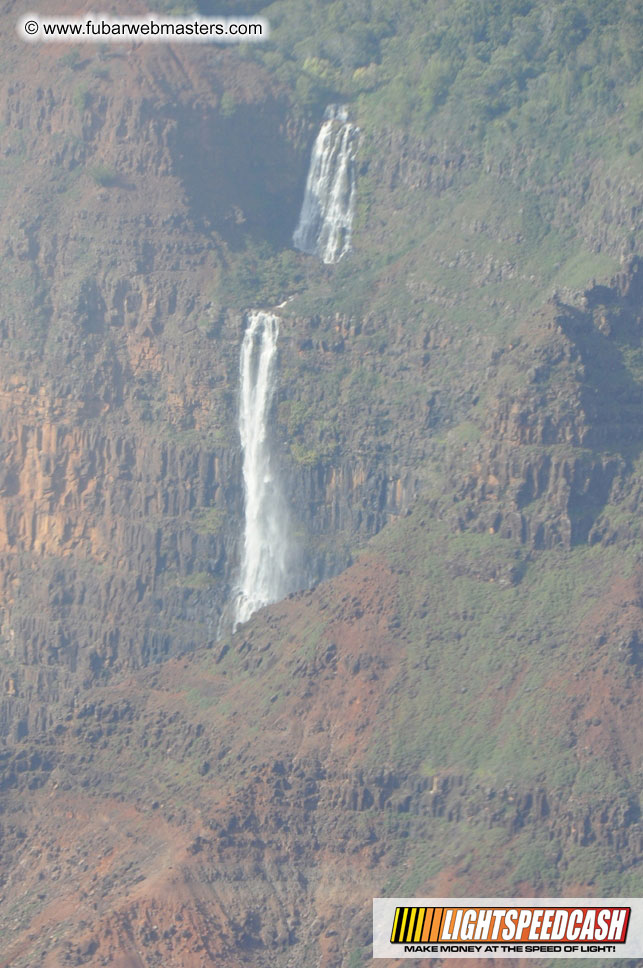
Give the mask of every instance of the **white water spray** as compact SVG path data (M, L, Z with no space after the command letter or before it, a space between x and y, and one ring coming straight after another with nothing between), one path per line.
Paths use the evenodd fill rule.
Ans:
M285 502L273 465L268 428L272 401L274 396L279 319L273 314L257 311L249 314L240 355L240 389L239 430L243 454L243 473L245 492L245 525L240 580L234 606L234 627L247 620L260 608L283 597L291 590L288 585L289 571L288 518Z
M293 236L293 245L299 250L309 254L316 254L327 264L336 263L350 248L356 189L355 168L355 150L359 129L348 121L348 114L345 106L330 105L325 111L325 118L313 148L302 207L298 224Z

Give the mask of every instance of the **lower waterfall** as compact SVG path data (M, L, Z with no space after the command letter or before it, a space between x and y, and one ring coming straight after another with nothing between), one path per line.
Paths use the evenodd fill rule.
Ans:
M243 457L243 472L245 499L245 519L240 578L234 604L233 627L248 620L258 609L283 597L292 589L289 585L289 527L287 510L271 451L269 424L276 383L277 344L279 329L279 317L266 312L256 311L249 314L240 354L240 385L239 428Z
M293 236L294 247L306 253L316 254L327 264L336 263L350 248L351 234L355 200L355 147L359 129L348 121L347 109L343 106L331 105L326 109L325 118L313 148L302 207L298 224Z

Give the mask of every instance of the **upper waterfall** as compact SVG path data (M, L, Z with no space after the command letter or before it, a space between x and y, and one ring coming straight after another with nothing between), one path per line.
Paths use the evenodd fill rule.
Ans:
M336 263L350 248L356 188L355 165L355 150L359 129L348 121L348 112L346 106L330 105L326 110L323 122L313 148L302 207L297 227L293 235L293 243L296 248L306 253L319 255L324 263Z
M239 430L243 455L243 472L245 495L245 522L240 579L234 606L234 627L248 619L257 609L286 595L289 591L289 529L286 505L274 467L270 444L269 423L276 382L277 343L279 330L278 316L257 310L249 314L240 354L240 385Z

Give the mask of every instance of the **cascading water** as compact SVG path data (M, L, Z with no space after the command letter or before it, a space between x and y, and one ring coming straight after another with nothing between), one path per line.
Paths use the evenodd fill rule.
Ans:
M331 105L326 109L324 121L313 148L302 207L298 224L293 236L293 245L299 250L309 254L316 254L327 264L336 263L350 248L351 235L356 189L355 166L355 150L359 129L348 121L348 115L346 106Z
M288 517L284 498L273 466L268 425L275 388L277 347L279 319L273 314L257 311L249 314L240 355L240 390L239 427L243 456L243 473L245 492L245 524L240 579L234 606L233 627L247 620L256 610L285 596L289 591L289 566Z

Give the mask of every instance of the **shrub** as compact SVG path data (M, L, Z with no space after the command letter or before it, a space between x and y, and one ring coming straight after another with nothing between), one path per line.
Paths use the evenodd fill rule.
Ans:
M71 69L75 69L78 67L81 60L81 55L78 48L73 48L60 58L60 62L62 65Z
M110 187L118 184L119 177L115 170L103 164L99 164L90 169L90 175L97 184L103 187Z
M81 85L74 91L73 102L78 111L82 113L89 105L91 97L86 85Z
M221 97L220 104L220 108L221 114L225 117L230 117L236 112L236 103L233 95L226 90Z

